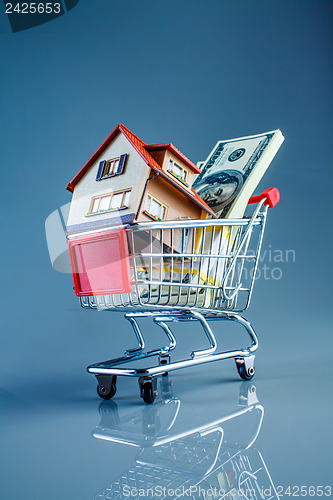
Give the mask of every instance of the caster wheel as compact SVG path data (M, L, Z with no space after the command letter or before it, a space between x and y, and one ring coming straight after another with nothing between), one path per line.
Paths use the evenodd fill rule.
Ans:
M157 395L157 381L156 377L152 377L154 378L149 378L139 379L140 391L140 395L143 399L146 404L152 404L154 401Z
M152 404L154 402L155 398L152 383L145 383L142 389L141 394L142 399L143 397L144 402L148 404Z
M97 388L97 392L100 397L105 400L108 400L112 398L116 393L116 377L112 376L111 378L110 376L110 381L104 377L103 376L103 381L99 380L100 383L98 384Z
M247 381L252 379L255 373L255 369L253 365L248 366L247 367L244 358L237 358L239 359L235 359L236 364L238 373L240 377L244 380L248 380Z

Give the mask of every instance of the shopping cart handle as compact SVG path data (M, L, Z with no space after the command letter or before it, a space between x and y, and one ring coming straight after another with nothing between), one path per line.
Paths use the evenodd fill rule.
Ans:
M265 199L264 204L271 208L275 206L279 203L280 199L280 194L278 189L274 187L266 190L261 193L260 195L251 197L248 202L248 204L258 203L259 202L263 199Z

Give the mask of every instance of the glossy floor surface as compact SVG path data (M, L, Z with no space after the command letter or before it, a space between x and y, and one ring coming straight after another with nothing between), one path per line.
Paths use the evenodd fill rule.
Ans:
M166 377L158 377L158 395L153 405L146 405L139 396L139 387L136 378L118 378L117 393L111 401L100 400L96 392L95 376L77 370L75 374L65 366L56 368L50 361L50 373L45 372L43 378L24 362L25 371L18 370L17 380L6 380L13 390L0 389L2 413L1 440L4 453L2 463L2 498L23 498L27 500L98 500L129 498L201 498L209 499L224 498L277 498L278 494L288 496L288 492L307 498L329 494L332 480L331 397L331 369L324 356L320 361L311 358L311 353L292 359L286 353L280 364L270 345L263 348L257 357L255 377L250 381L240 381L233 360L220 361L171 373ZM2 372L2 382L9 373ZM104 320L111 315L98 315Z

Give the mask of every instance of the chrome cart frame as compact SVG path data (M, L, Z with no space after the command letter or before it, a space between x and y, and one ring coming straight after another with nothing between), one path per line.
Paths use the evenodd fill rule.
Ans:
M279 200L277 188L271 188L258 197L251 198L249 203L258 203L252 216L241 219L218 219L170 221L132 224L125 227L129 249L132 289L129 293L80 297L82 307L100 310L125 311L124 316L132 326L138 343L137 347L126 350L123 356L88 366L87 371L95 375L98 381L98 394L104 399L109 399L115 395L117 376L138 377L141 397L148 404L153 402L157 394L156 376L178 369L234 357L239 375L243 380L250 380L254 374L254 353L258 347L258 339L251 324L239 314L248 307L251 299L266 221L268 207L274 206ZM188 358L171 362L170 352L176 348L175 334L171 329L172 323L194 322L201 325L209 344L205 349L191 351ZM219 351L217 341L209 323L219 321L235 322L244 327L250 338L250 344L245 348L227 351ZM138 321L143 318L151 318L164 332L168 340L167 345L153 350L145 350L145 339ZM159 363L143 368L126 367L122 365L156 356ZM274 191L277 201L271 202L270 191Z

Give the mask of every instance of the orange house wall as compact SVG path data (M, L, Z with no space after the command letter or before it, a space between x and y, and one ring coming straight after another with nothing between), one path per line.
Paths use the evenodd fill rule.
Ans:
M192 201L185 195L171 185L160 176L159 176L149 181L140 212L137 219L139 221L149 221L153 220L142 212L146 209L145 208L147 193L149 193L163 203L168 206L166 220L178 220L182 218L201 219L202 209Z

